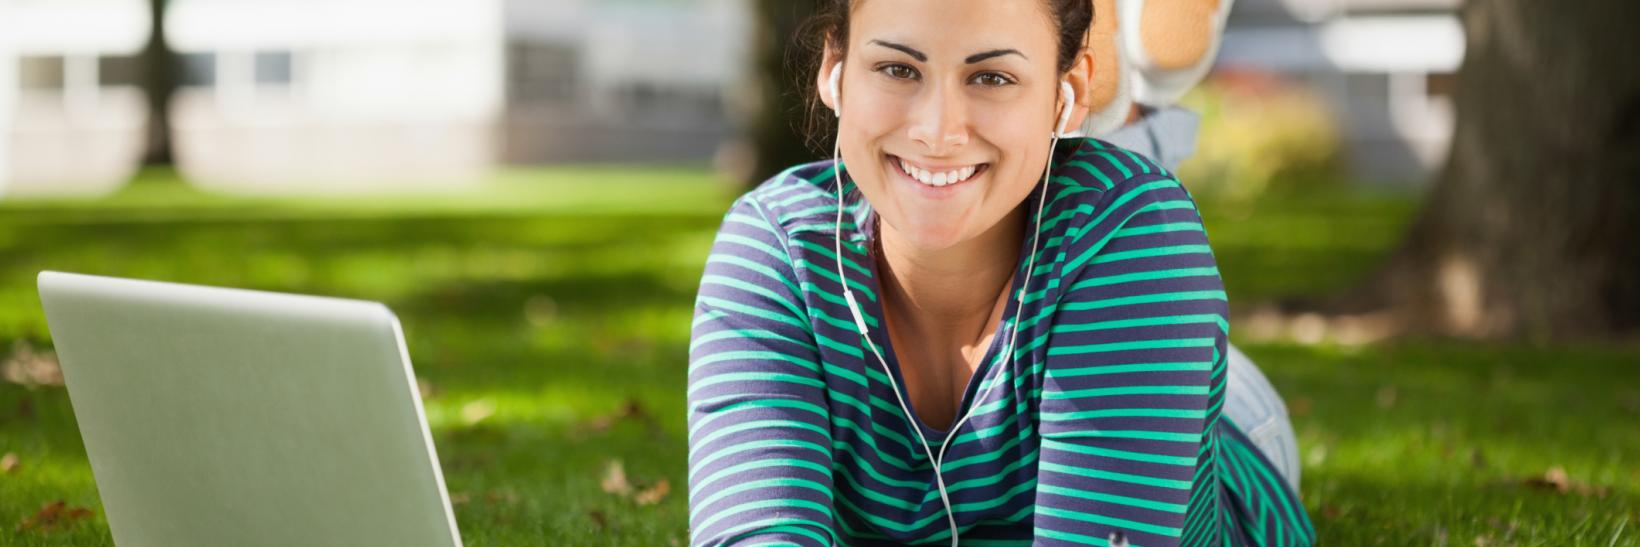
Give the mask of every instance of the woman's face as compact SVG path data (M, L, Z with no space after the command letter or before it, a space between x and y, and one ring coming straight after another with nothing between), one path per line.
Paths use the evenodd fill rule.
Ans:
M850 34L841 86L840 151L847 171L885 224L911 245L928 251L947 248L983 233L1022 203L1044 172L1060 105L1056 31L1043 0L874 0L857 3L850 18ZM837 56L828 52L817 82L824 89ZM1066 130L1082 123L1075 114ZM1086 73L1085 59L1073 73Z

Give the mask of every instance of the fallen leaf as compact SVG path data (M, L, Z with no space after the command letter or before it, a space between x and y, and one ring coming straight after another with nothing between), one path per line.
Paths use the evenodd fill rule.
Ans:
M421 398L425 401L433 398L437 395L438 391L432 383L424 379L418 378L417 383L418 391Z
M595 509L589 511L588 514L589 519L593 521L601 531L607 529L608 525L606 516L603 511Z
M1308 397L1300 396L1293 399L1292 403L1289 407L1289 412L1292 417L1304 417L1309 415L1313 408L1313 400Z
M1527 486L1540 489L1551 490L1561 494L1573 492L1583 496L1595 496L1601 498L1607 497L1609 490L1605 487L1596 487L1573 480L1561 466L1553 466L1542 475L1529 477L1521 481Z
M533 296L526 300L523 311L524 317L529 324L536 327L545 327L556 321L559 315L559 307L556 301L548 295L542 294Z
M1329 519L1338 519L1342 512L1336 505L1330 504L1323 504L1322 509L1322 514Z
M20 460L16 454L9 452L0 457L0 473L10 474L19 468Z
M1394 406L1397 400L1398 394L1396 388L1392 385L1387 385L1380 388L1377 392L1375 397L1377 404L1380 408L1390 408Z
M1564 493L1570 490L1570 480L1563 468L1559 466L1556 466L1551 468L1541 476L1528 477L1524 482L1529 486L1546 489L1551 489L1561 493Z
M0 377L12 383L27 386L36 386L40 385L55 386L63 386L63 379L55 352L50 351L36 352L27 341L20 340L13 344L10 354L0 361Z
M666 479L662 479L650 487L643 490L634 495L634 501L640 505L645 506L654 504L664 499L669 494L670 488L669 483Z
M486 399L477 399L462 406L461 414L463 422L468 426L474 425L493 415L495 411L495 407L493 403Z
M579 438L591 433L602 433L607 431L616 424L625 420L633 420L644 424L651 434L658 436L662 434L662 430L658 422L642 403L635 398L627 398L616 412L596 417L581 423L572 432L572 436Z
M64 500L58 500L44 506L38 512L19 523L16 530L21 531L29 530L43 532L49 532L61 527L69 526L74 522L88 518L92 515L92 511L84 507L69 507Z
M613 494L626 495L631 491L631 486L626 477L622 463L618 460L612 460L607 463L601 485L604 492Z
M486 492L485 499L488 503L494 504L501 502L516 503L520 500L517 493L510 490L503 490L497 491L493 490Z

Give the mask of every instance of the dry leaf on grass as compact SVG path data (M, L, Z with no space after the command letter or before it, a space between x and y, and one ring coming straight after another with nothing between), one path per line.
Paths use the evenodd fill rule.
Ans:
M1393 407L1397 401L1398 395L1396 387L1392 385L1385 385L1376 392L1375 399L1378 407L1387 409Z
M1528 477L1522 481L1527 486L1540 489L1551 490L1561 494L1573 492L1583 496L1594 496L1604 498L1608 493L1608 489L1604 487L1594 487L1590 485L1572 480L1562 466L1553 466L1541 476Z
M518 494L511 490L492 490L485 493L485 501L491 504L495 504L503 502L510 503L517 503L520 499Z
M29 531L50 532L62 527L70 526L77 521L86 519L92 516L92 511L84 507L69 507L64 500L59 500L46 505L35 514L23 520L17 527L17 531Z
M643 490L634 495L634 501L643 506L651 505L657 503L665 498L669 494L670 488L669 483L666 479L662 479L650 487Z
M627 479L622 463L618 460L613 460L606 463L604 475L601 484L603 491L607 493L622 495L628 494L631 490L631 486Z
M588 512L588 516L598 528L600 530L606 530L608 526L607 517L603 511L595 509Z
M12 383L27 386L45 385L50 386L63 386L63 379L55 353L50 351L35 352L30 344L25 341L17 341L13 345L9 355L0 360L0 377Z
M640 489L635 487L628 479L623 466L620 460L610 460L606 464L601 486L604 492L630 498L640 506L652 505L665 499L670 494L670 483L665 479L661 479L650 485Z
M9 452L0 457L0 473L10 474L19 468L20 462L20 458L14 453Z
M473 426L493 415L495 411L495 407L493 403L486 399L477 399L462 406L461 415L463 423L468 426Z
M1303 396L1299 396L1294 398L1288 406L1289 415L1293 417L1305 417L1309 415L1313 409L1314 404L1312 399Z
M596 417L578 424L572 431L572 436L578 438L584 437L591 433L602 433L607 431L616 424L625 420L632 420L643 424L653 435L659 436L663 433L659 424L653 416L640 401L634 398L627 398L616 412Z

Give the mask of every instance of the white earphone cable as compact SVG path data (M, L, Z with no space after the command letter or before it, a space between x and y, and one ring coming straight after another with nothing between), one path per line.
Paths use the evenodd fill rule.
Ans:
M848 286L843 263L841 240L844 205L844 181L840 164L841 112L840 83L842 62L837 62L829 78L834 107L839 120L839 131L834 139L833 174L836 181L838 198L834 249L839 283L857 329L865 344L881 365L902 411L932 465L937 488L947 517L953 547L959 546L958 529L942 471L943 459L951 441L1000 381L1001 372L994 372L986 390L977 396L966 413L948 430L937 455L929 449L929 443L917 423L885 359L871 339L855 296ZM1045 170L1025 277L1017 295L1013 326L1010 330L1010 339L1004 354L1008 363L1012 363L1024 300L1033 274L1049 180L1051 175L1052 156L1069 117L1075 90L1062 81L1060 90L1067 97L1049 148L1049 167ZM1007 366L998 366L996 370L1004 370Z

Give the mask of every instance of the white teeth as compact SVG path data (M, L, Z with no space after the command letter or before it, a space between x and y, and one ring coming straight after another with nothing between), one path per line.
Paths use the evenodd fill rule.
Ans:
M978 166L970 166L946 172L935 173L910 165L901 159L898 164L906 174L927 185L940 187L966 180L977 171Z

